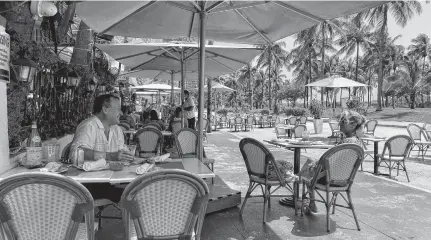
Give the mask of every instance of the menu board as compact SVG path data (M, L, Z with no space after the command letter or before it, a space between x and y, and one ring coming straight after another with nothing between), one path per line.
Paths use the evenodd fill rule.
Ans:
M6 32L2 31L1 33L0 31L0 80L3 81L9 82L10 76L9 68L10 54L10 38L8 34Z

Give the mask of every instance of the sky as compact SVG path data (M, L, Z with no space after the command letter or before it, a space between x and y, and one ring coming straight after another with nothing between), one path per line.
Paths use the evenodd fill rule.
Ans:
M400 34L403 36L399 39L394 43L405 46L407 48L411 44L411 40L417 36L422 33L426 34L431 37L431 26L430 28L431 20L431 3L427 4L423 1L421 1L422 5L422 14L414 16L407 24L404 28L397 25L394 19L390 16L388 23L388 30L391 37L394 37ZM282 41L286 42L286 50L290 50L294 47L293 43L294 41L294 37L289 37L282 40ZM292 79L292 74L284 70L284 73L287 77L287 79Z

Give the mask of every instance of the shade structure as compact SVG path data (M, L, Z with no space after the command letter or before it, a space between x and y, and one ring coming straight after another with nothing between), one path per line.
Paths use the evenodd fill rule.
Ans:
M124 65L132 71L141 70L157 70L171 72L169 71L181 72L181 61L183 61L186 71L191 72L196 72L195 79L198 78L199 44L170 43L152 43L148 44L98 44L95 46ZM233 46L228 46L206 45L206 51L205 56L206 60L205 69L205 76L212 77L227 73L234 72L250 62L261 52L262 48L251 45L238 44Z
M77 4L76 11L80 18L94 30L100 34L134 37L163 39L181 37L192 37L199 38L199 13L204 11L207 15L206 26L206 37L216 41L254 44L262 44L271 43L310 27L322 21L352 14L378 6L387 1L206 1L202 4L197 1L107 1L100 2L96 1L85 1Z
M129 2L122 1L114 2L91 2L87 1L81 2L77 5L76 12L87 25L100 34L107 34L119 36L162 38L189 37L197 37L199 41L199 59L198 63L199 75L199 95L198 99L199 111L198 119L199 125L198 158L202 160L203 152L202 140L203 136L203 110L204 96L203 91L205 63L205 48L206 38L218 41L255 44L272 44L277 40L291 35L325 20L353 14L385 3L385 1L347 1L343 2L303 1L292 2L282 1L196 1L151 1Z
M142 91L136 91L138 92L134 92L138 95L156 95L160 93L156 92ZM169 95L169 93L163 92L161 92L160 95Z
M141 90L150 90L165 91L169 91L171 90L171 86L166 84L146 84L148 85L143 85L131 87L132 89ZM175 91L179 91L182 89L175 87L174 88Z
M235 90L224 85L219 83L212 83L211 88L213 93L214 92L221 92L219 93L228 92L234 92ZM207 86L205 86L204 89L204 91L207 91L208 90Z
M368 85L357 82L343 77L330 77L323 79L306 85L306 86L311 87L318 87L335 88L339 88L358 87L364 87L368 86Z
M130 77L148 78L151 79L171 79L172 75L175 80L181 80L181 71L158 70L135 70L133 71L129 71L121 73L119 76ZM184 74L184 81L189 84L196 84L198 80L197 71L185 71Z

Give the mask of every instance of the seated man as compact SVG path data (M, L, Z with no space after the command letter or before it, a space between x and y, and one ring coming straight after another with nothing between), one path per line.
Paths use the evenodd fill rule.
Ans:
M72 160L76 153L78 148L84 149L84 157L85 161L93 161L103 158L107 161L129 161L133 160L133 156L127 149L124 143L124 136L122 130L118 125L121 113L121 100L116 95L107 94L96 97L93 108L93 116L85 120L77 127L70 151L70 157ZM112 185L108 183L86 183L85 185L92 194L94 199L106 198L119 203L123 189L116 188Z

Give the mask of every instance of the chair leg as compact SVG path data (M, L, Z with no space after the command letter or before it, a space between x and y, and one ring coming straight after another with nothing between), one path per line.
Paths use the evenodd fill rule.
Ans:
M270 208L271 204L271 200L270 202L271 198L269 197L271 197L270 193L272 192L270 192L271 186L268 186L268 208Z
M406 174L406 175L408 182L410 182L407 170L405 164L404 160L403 162L403 166L402 166Z
M240 215L242 215L243 211L244 208L248 198L250 197L252 188L253 188L254 184L251 182L250 181L249 187L248 189L245 197L240 210Z
M304 184L303 182L302 193L302 197L301 201L302 199L301 208L301 216L303 216L304 206L304 204L305 200L304 202L306 195L306 190L305 192L306 186L305 182Z
M360 231L360 227L359 224L355 211L353 203L351 198L350 191L347 191L347 196L349 201L349 205L352 211L354 219L356 223L358 231Z
M295 195L295 191L293 191L293 197L295 212L295 216L299 215L298 214L297 198L296 193ZM296 180L293 184L293 189L297 189L297 184L299 184Z
M331 205L330 204L329 193L330 195L329 191L326 191L326 204L325 202L326 208L326 219L327 223L326 224L327 228L327 232L330 232L330 209Z
M263 223L266 223L266 211L268 199L268 189L265 185L264 196L264 201L263 216Z
M336 204L335 206L338 194L336 193L334 193L334 197L333 208L332 214L335 214L335 210Z

